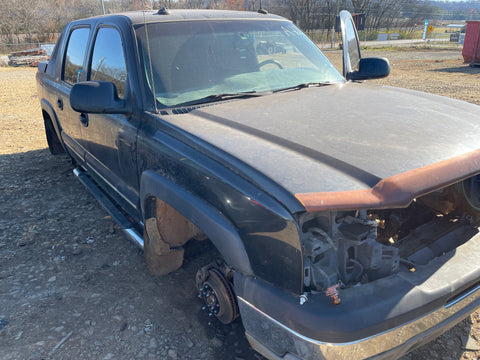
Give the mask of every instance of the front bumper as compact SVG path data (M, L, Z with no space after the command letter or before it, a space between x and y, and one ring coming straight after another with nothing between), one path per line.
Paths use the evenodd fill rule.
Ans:
M332 343L315 340L302 335L277 321L260 310L242 298L238 297L238 304L245 328L247 338L254 349L269 359L307 360L312 359L362 359L369 358L382 359L386 358L391 359L397 358L437 337L444 332L455 325L480 307L480 284L453 299L447 304L421 317L388 331L359 340L345 343Z
M309 295L308 301L300 306L298 296L284 292L259 279L236 272L234 282L240 311L248 339L254 349L271 359L335 359L396 358L433 339L459 322L480 307L480 264L476 260L480 258L480 232L463 244L424 265L418 265L415 272L402 272L359 286L340 290L341 304L335 307L330 299L321 293Z

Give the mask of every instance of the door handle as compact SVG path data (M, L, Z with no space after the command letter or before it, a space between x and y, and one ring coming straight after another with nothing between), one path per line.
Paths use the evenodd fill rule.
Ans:
M57 101L57 107L61 110L63 110L63 101L60 97Z
M81 113L79 117L80 119L81 124L86 127L88 126L89 122L88 118L88 114L82 113Z

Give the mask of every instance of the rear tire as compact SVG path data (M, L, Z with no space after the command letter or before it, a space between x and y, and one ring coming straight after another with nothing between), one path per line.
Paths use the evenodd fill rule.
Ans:
M56 155L64 154L66 152L65 151L59 139L51 120L48 116L44 115L44 123L46 136L49 149L51 153L51 154Z

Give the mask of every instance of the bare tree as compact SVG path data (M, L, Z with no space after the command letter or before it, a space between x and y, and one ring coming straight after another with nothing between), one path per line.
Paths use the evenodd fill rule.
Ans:
M164 6L171 8L208 8L241 9L253 11L258 10L261 6L268 11L288 18L308 33L330 31L334 23L339 10L346 9L358 13L366 13L367 29L371 30L388 29L393 27L408 30L412 29L414 25L422 22L426 17L433 18L446 9L451 12L445 18L452 16L468 18L480 12L480 0L466 0L460 3L452 1L417 0L235 0L111 0L105 2L105 9L107 13L111 13L139 9L158 9ZM98 15L102 12L99 0L12 0L0 2L0 34L3 43L44 41L53 40L66 24L75 19ZM457 7L461 7L463 13L459 15L453 11Z
M351 1L353 8L354 13L365 13L366 8L371 4L372 0L351 0Z

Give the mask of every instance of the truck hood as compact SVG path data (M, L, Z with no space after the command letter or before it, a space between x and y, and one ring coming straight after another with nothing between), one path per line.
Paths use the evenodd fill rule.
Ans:
M474 152L480 148L480 107L464 102L415 91L363 83L347 83L322 87L309 88L253 98L229 101L198 108L186 114L163 116L164 120L212 144L246 163L264 174L293 194L323 193L353 191L371 189L386 179L440 162L456 162L455 158ZM466 156L470 165L455 176L450 181L461 179L480 171L480 164L470 156Z

